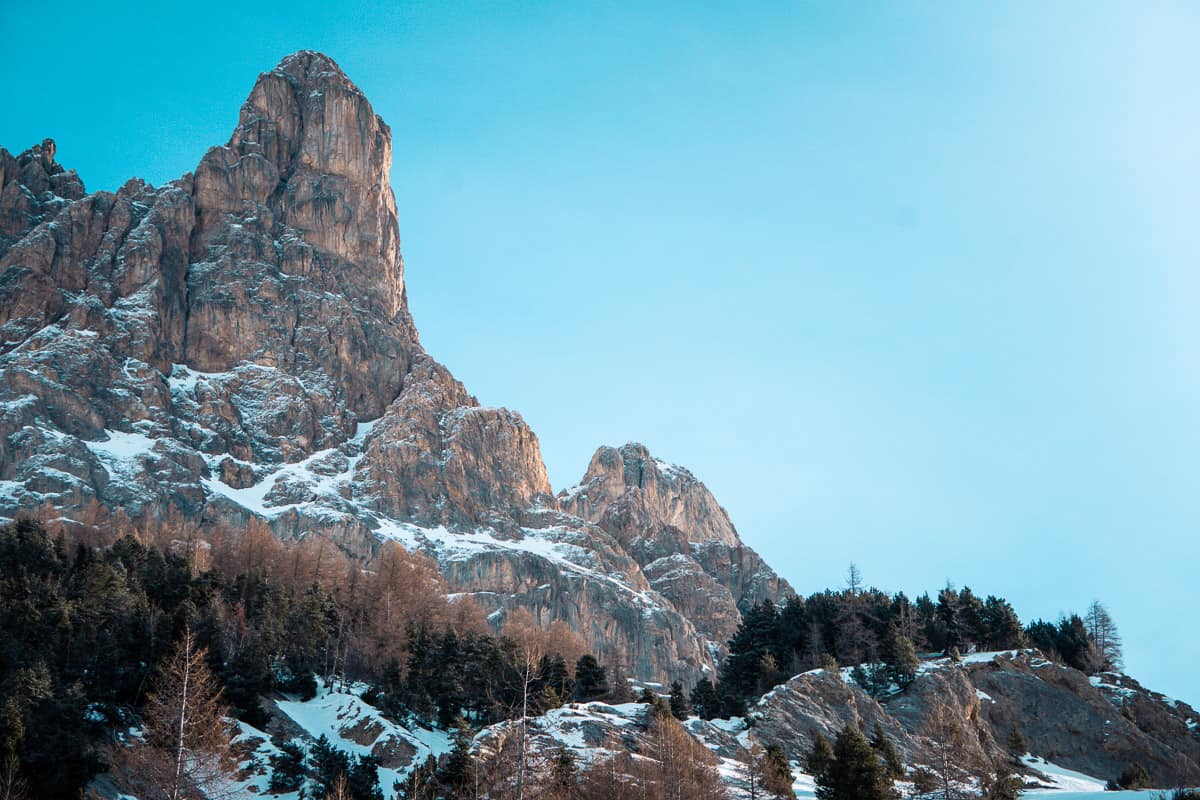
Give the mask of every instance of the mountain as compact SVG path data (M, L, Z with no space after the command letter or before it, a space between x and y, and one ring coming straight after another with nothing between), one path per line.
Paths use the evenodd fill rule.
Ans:
M801 766L818 733L833 739L847 723L884 737L910 767L937 761L927 724L941 707L972 753L991 765L1010 763L1032 783L1097 788L1136 761L1157 785L1200 784L1200 714L1125 677L1021 646L991 645L957 660L927 654L910 684L867 685L853 669L805 668L857 651L847 663L874 667L874 648L901 618L900 598L834 591L786 604L796 593L742 539L713 494L691 473L634 444L598 448L576 486L554 492L535 435L517 412L483 406L422 347L408 304L390 171L391 131L333 60L303 50L257 79L228 142L207 151L193 172L158 188L133 178L116 192L88 193L48 139L15 156L0 148L0 523L31 514L81 529L102 516L118 532L151 519L199 534L259 530L264 520L279 539L329 542L365 563L389 541L434 558L448 595L471 597L497 629L514 609L527 609L541 624L564 621L604 665L620 665L650 691L677 679L690 689L742 657L752 678L736 716L682 722L732 791L745 795L756 745L781 747L802 789L813 785ZM62 730L91 726L94 738L122 736L170 623L207 601L206 619L228 620L246 612L246 575L205 576L136 543L74 554L20 524L0 528L0 543L24 557L2 564L7 633L41 643L54 631L93 633L92 618L126 620L130 642L149 648L135 665L117 645L103 650L103 662L129 692L96 698L72 687L73 710L48 719L27 741L57 741ZM293 582L255 590L298 604L328 602L309 617L262 603L250 623L277 632L275 648L220 665L236 686L248 767L260 789L279 751L269 734L376 756L390 779L401 780L427 756L449 752L451 733L428 716L463 707L450 686L445 710L430 696L401 713L414 688L333 685L345 675L274 675L288 642L281 625L309 623L325 635L311 650L327 651L323 613L348 599L300 589ZM651 703L574 703L552 694L529 724L532 747L548 758L561 746L590 764L616 750L648 754L662 731ZM0 647L0 673L22 663L16 715L35 723L54 692L35 693L47 664ZM500 752L517 723L508 707L500 723L476 717L475 753ZM984 626L978 610L1005 611L1005 601L974 598L950 609L954 629ZM96 681L87 653L68 635L58 671ZM499 667L464 646L456 655L479 674L513 669L507 644L493 642ZM100 598L62 596L61 585L93 587ZM782 647L772 632L792 624L798 646ZM87 752L86 768L75 783L91 780L101 764ZM319 680L315 698L291 691L306 680ZM926 595L930 625L949 624ZM219 646L226 632L214 623L203 633ZM55 763L55 752L37 752L29 765Z
M227 144L208 149L194 172L157 188L133 178L117 191L87 194L77 174L61 167L51 139L14 156L0 149L0 514L8 517L47 504L76 520L96 503L138 517L180 518L201 525L243 526L251 516L265 518L280 537L326 536L348 552L365 557L388 538L435 556L455 592L470 594L491 613L523 606L545 621L561 618L583 634L594 653L647 679L694 679L711 670L740 619L740 607L792 594L789 588L739 537L723 508L691 473L657 460L641 445L598 449L579 486L554 494L533 431L515 411L484 407L424 350L408 310L394 196L389 185L391 131L333 60L314 52L298 52L258 78Z

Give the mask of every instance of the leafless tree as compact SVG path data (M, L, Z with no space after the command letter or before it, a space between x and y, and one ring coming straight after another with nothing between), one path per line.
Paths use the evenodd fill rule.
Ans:
M1121 638L1114 621L1109 613L1099 600L1094 600L1089 607L1085 620L1089 638L1109 669L1120 670L1123 666L1123 655Z
M220 687L205 662L206 650L197 647L189 629L161 666L143 713L141 735L127 747L117 746L113 754L115 780L123 790L144 800L216 800L232 796L235 786L231 776L234 766L231 731Z

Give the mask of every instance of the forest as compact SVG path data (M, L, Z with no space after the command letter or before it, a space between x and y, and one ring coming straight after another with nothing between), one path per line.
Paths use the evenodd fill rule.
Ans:
M703 680L689 691L676 683L665 698L646 690L638 700L651 706L649 741L656 742L656 761L617 752L582 769L566 750L536 763L524 749L523 720L570 701L635 701L623 664L603 664L586 651L581 637L560 621L543 626L526 611L509 612L497 631L469 598L449 598L435 563L388 542L366 563L349 558L320 536L284 544L261 522L239 531L219 527L180 539L170 519L150 529L122 529L118 522L66 527L46 520L23 519L0 529L0 784L5 799L78 797L97 774L106 773L147 800L173 779L176 790L226 778L234 766L231 720L265 726L264 698L285 694L302 700L315 694L318 679L363 682L365 699L395 720L417 720L457 732L454 752L413 770L399 792L405 798L461 797L485 775L495 798L510 789L522 797L535 785L544 797L613 797L631 774L645 785L647 797L719 797L713 755L678 725L681 718L740 715L748 702L796 672L812 668L854 667L853 678L878 694L912 679L919 652L1032 647L1090 672L1119 661L1119 637L1098 603L1087 616L1022 626L1007 601L950 588L912 600L856 585L747 609L715 683ZM283 740L271 780L278 792L303 789L306 797L380 798L376 764L370 756L352 758L319 740L308 752ZM776 748L766 748L754 769L769 797L791 795L787 761ZM505 721L518 732L485 761L469 749L474 731ZM182 752L184 735L193 751L214 753L211 763L193 758L197 775L169 775L170 752ZM172 729L180 701L207 712L207 720L190 733Z

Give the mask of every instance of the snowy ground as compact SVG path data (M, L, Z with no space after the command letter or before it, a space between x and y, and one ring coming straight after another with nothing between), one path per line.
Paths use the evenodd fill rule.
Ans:
M416 764L429 755L439 756L451 750L451 736L446 732L414 724L405 726L387 719L377 709L360 699L365 686L319 683L317 695L309 701L281 700L275 705L313 741L324 735L335 747L355 756L387 750L391 744L401 742L417 751ZM590 762L601 749L585 739L584 730L597 725L617 729L637 724L644 714L644 706L634 703L614 706L598 703L570 704L531 720L531 736L562 745L572 751L582 763ZM1161 790L1105 792L1103 780L1073 771L1029 754L1022 759L1027 766L1047 776L1042 786L1026 790L1025 796L1059 800L1156 800ZM733 737L743 747L750 746L750 730L742 718L706 721L694 717L685 722L685 727L714 752L719 751L719 739ZM263 733L241 724L242 738L259 740L251 768L242 785L244 798L267 795L270 756L279 752ZM728 750L719 759L718 770L735 800L746 797L745 765ZM812 800L816 797L813 777L799 771L794 763L794 789L799 800ZM393 798L392 785L407 774L408 768L379 769L380 785L386 797ZM280 800L293 800L297 795L279 795ZM297 741L307 747L309 742L302 738ZM995 654L978 654L981 659Z

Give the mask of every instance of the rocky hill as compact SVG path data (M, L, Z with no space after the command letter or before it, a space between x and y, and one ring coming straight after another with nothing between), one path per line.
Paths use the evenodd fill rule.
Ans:
M257 79L228 143L209 149L193 172L158 188L133 178L117 192L86 193L79 176L61 166L51 139L14 156L0 149L0 517L48 504L72 517L94 501L136 517L174 515L203 524L265 518L280 537L326 536L351 553L365 555L388 537L435 555L455 591L469 593L492 613L522 605L543 620L566 619L604 660L624 660L631 673L646 678L692 680L712 668L747 603L789 595L791 589L744 543L711 493L686 470L657 461L641 445L599 449L579 486L554 494L534 434L517 412L483 406L423 349L408 309L394 198L389 183L392 135L361 92L328 57L300 51Z

